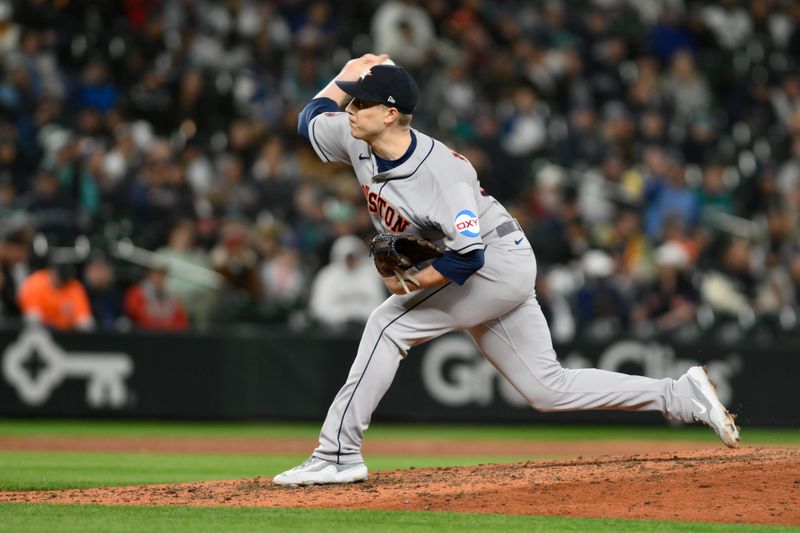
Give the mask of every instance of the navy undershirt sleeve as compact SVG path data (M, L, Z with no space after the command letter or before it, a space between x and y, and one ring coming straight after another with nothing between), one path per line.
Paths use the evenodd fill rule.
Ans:
M463 254L459 254L451 251L446 251L444 255L434 261L432 265L435 269L445 277L461 286L471 275L479 270L484 264L484 250L480 249Z
M337 103L332 99L325 97L319 97L311 100L300 112L298 118L298 133L308 140L310 140L309 127L310 121L316 116L324 112L336 112L340 111Z

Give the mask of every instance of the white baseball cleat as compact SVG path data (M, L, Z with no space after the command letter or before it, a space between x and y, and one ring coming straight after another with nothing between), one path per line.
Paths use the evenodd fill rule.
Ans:
M710 426L725 445L731 448L737 448L739 444L739 428L735 425L734 418L726 409L719 400L714 386L709 379L704 367L698 366L690 368L687 372L688 379L692 390L693 418Z
M273 479L273 483L279 485L306 485L340 483L352 483L366 480L368 476L368 469L364 463L346 464L339 464L312 456L300 465L277 475Z

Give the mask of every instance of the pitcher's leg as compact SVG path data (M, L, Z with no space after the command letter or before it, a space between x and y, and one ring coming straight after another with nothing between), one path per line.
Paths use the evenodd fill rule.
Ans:
M363 433L368 427L372 413L391 384L402 358L400 351L387 336L381 334L382 325L380 320L371 318L367 325L359 346L358 352L345 383L337 394L330 407L320 433L319 446L313 454L318 457L339 463L362 463L363 459L360 452Z
M686 422L692 422L692 396L687 377L683 376L678 380L668 379L655 379L595 369L564 369L557 360L547 324L537 300L533 296L519 307L501 317L470 329L470 334L478 347L487 358L523 396L531 406L540 411L624 410L643 411L658 411L671 418Z
M364 431L368 428L373 412L393 381L400 362L410 347L452 330L454 318L446 311L442 311L439 307L448 308L443 303L456 296L446 293L448 285L422 293L416 293L411 297L391 297L374 311L370 317L363 333L356 356L345 384L337 394L328 412L320 434L320 445L314 452L314 456L338 463L346 464L363 462L361 447Z

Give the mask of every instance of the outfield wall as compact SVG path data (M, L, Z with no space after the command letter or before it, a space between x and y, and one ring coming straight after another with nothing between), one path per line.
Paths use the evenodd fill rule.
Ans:
M207 419L282 419L319 420L325 415L329 402L344 380L358 344L359 332L294 331L265 329L202 334L106 333L59 333L31 328L0 330L0 416ZM622 336L601 339L587 336L556 347L562 361L567 368L592 367L646 375L654 378L677 377L691 364L707 364L722 400L738 413L742 425L773 426L799 426L800 402L795 378L800 374L800 337L784 336L777 338L768 332L743 334L701 332L691 335L670 338ZM395 382L376 413L376 420L488 422L540 421L550 423L583 421L617 423L662 423L661 415L615 412L540 414L530 409L504 379L482 358L466 335L452 334L415 348L401 365Z

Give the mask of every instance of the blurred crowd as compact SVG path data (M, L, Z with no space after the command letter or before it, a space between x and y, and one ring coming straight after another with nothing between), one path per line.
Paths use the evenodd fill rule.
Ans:
M537 292L557 340L568 340L576 331L671 330L729 320L745 328L764 320L792 330L800 304L800 3L787 0L632 0L458 1L192 0L0 1L0 318L39 320L61 328L150 328L171 330L240 323L341 324L363 321L386 294L370 264L365 245L373 232L359 187L348 167L321 164L296 129L298 112L352 56L383 51L415 75L421 91L413 126L442 140L473 162L485 189L509 207L534 244L539 270Z

